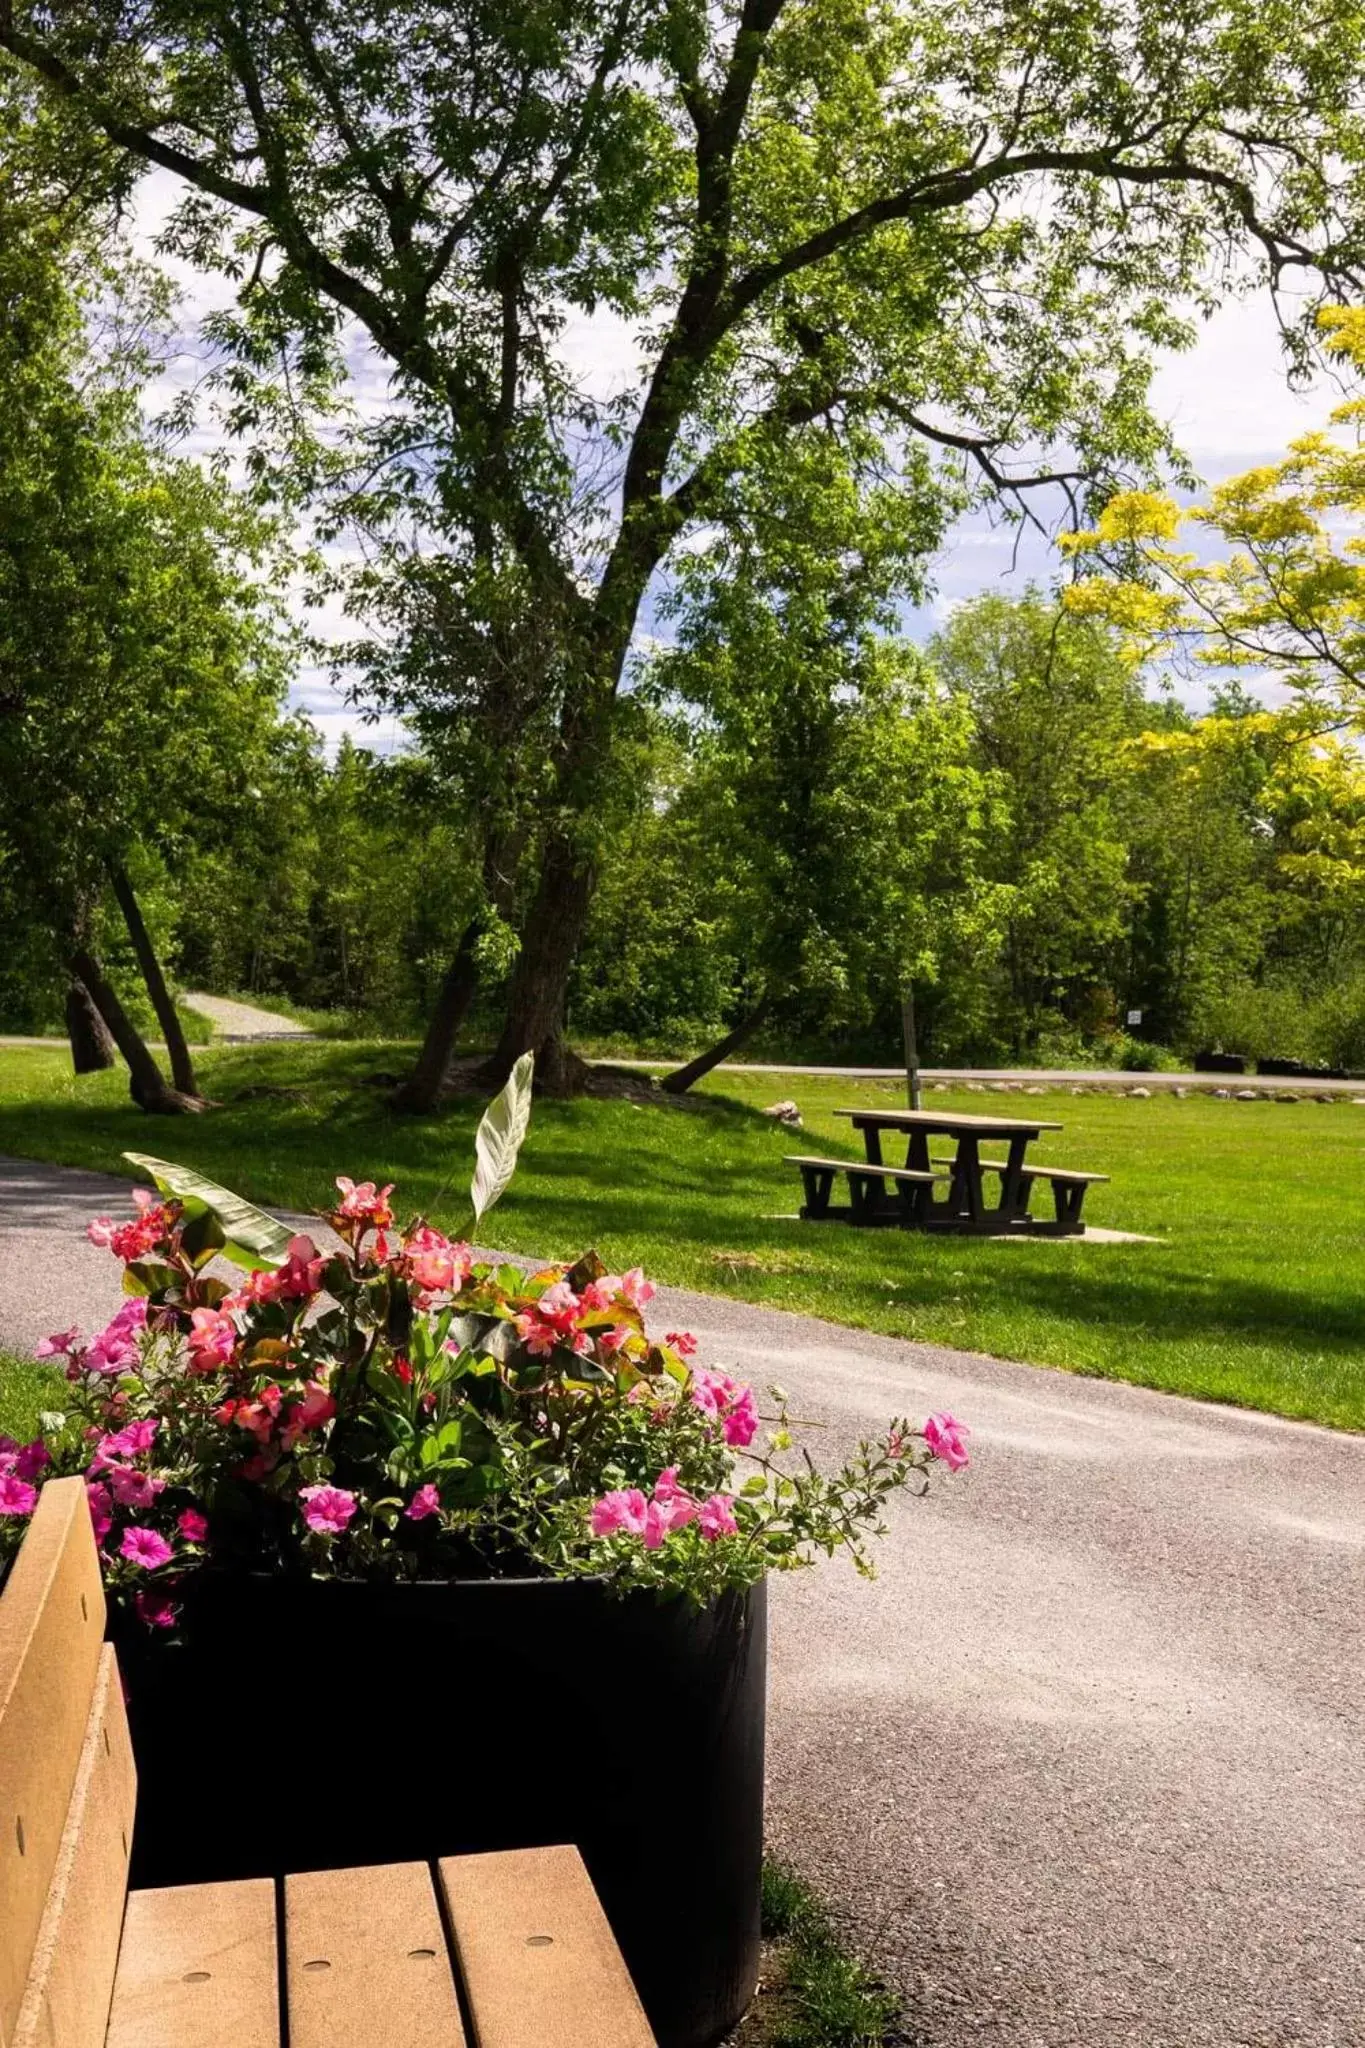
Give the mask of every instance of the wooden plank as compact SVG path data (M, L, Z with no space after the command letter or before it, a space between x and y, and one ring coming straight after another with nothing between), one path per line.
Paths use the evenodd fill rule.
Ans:
M280 2048L275 1886L268 1878L131 1892L128 1897L123 1937L106 2048ZM212 1825L212 1814L187 1814L186 1826Z
M444 1859L439 1868L479 2048L654 2048L654 2038L577 1849L559 1846Z
M1043 1131L1055 1131L1065 1127L1059 1122L1037 1119L1022 1119L970 1113L899 1110L870 1110L858 1108L838 1108L833 1113L851 1120L860 1129L919 1129L949 1135L970 1130L978 1135L1005 1135L1021 1132L1037 1135Z
M424 1863L295 1874L285 1879L285 1953L290 2048L336 2048L351 2041L363 2048L466 2048L449 1951L430 1870Z
M98 1559L82 1480L73 1477L46 1485L0 1599L0 2048L11 2045L56 1862L85 1738L98 1669L105 1614Z
M15 2034L15 2048L103 2048L118 1959L136 1795L136 1775L114 1649L105 1644L75 1784Z

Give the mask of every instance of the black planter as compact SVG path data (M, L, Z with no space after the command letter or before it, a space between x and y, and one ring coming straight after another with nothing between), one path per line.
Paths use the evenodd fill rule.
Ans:
M734 2024L754 1991L758 1966L766 1666L766 1596L762 1584L700 1612L639 1593L614 1599L595 1583L518 1580L379 1585L203 1573L188 1584L182 1644L131 1628L117 1634L140 1784L131 1882L143 1886L432 1858L445 1854L566 1841L580 1846L662 2048L702 2048Z

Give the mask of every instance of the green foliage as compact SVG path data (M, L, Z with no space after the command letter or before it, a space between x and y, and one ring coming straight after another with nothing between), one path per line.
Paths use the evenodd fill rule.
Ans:
M770 1860L764 1864L762 1879L762 1916L764 1937L778 1945L776 1957L765 1974L761 2037L767 2048L879 2048L899 2038L899 2003L850 1951L814 1892L788 1868Z

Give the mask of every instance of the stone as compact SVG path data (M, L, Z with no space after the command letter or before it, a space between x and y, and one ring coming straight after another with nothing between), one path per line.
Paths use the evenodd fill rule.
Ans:
M1181 1087L1176 1087L1171 1091L1175 1099L1183 1100L1187 1098L1190 1092L1187 1088Z
M1275 1091L1275 1099L1283 1102L1292 1103L1297 1103L1300 1099L1298 1094L1288 1091Z
M1132 1087L1127 1092L1131 1099L1151 1099L1152 1090L1142 1086Z
M1022 1090L1026 1095L1033 1096L1043 1096L1047 1091L1042 1085L1029 1085Z
M803 1120L798 1104L794 1100L785 1099L766 1106L761 1113L778 1121L791 1128L801 1128Z
M1081 1085L1072 1085L1069 1091L1071 1095L1079 1097L1087 1095L1091 1092L1088 1087Z
M1235 1098L1240 1101L1256 1101L1261 1099L1259 1091L1249 1088L1236 1091Z
M1231 1091L1224 1088L1217 1088L1211 1091L1213 1099L1219 1099L1224 1100L1231 1099Z

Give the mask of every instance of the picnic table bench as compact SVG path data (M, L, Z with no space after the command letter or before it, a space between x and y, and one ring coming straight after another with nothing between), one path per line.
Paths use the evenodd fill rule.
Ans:
M1083 1231L1082 1211L1087 1188L1110 1178L1101 1173L1026 1162L1027 1146L1044 1132L1063 1128L1055 1121L929 1110L839 1109L835 1114L848 1118L864 1138L865 1158L862 1162L807 1155L785 1155L801 1172L805 1194L802 1215L813 1220L842 1216L855 1223L991 1234L1080 1235ZM1055 1215L1050 1221L1030 1215L1031 1192L1039 1181L1050 1183ZM882 1158L883 1132L907 1135L906 1164L898 1167ZM956 1150L950 1159L930 1158L932 1137L956 1138ZM840 1174L848 1178L850 1201L847 1209L832 1206L832 1191ZM1004 1160L981 1158L980 1143L994 1139L1008 1142ZM986 1200L984 1175L999 1175L999 1193L994 1203ZM940 1200L936 1185L947 1181L947 1192Z
M127 1892L137 1782L114 1649L104 1642L105 1603L83 1481L73 1478L47 1484L0 1599L0 2048L543 2048L654 2048L654 2039L577 1849L558 1846L413 1863ZM224 1758L224 1799L249 1798ZM245 1754L277 1731L243 1730ZM186 1813L186 1827L211 1825L211 1815Z

